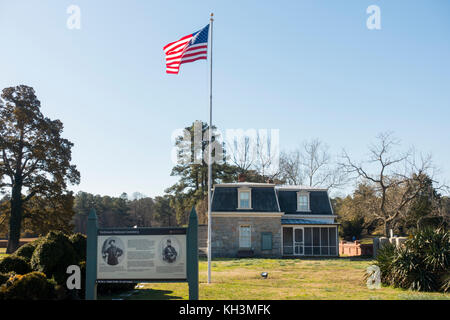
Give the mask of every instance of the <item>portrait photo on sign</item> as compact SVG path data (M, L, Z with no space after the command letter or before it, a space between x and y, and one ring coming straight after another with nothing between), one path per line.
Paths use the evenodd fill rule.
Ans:
M178 258L178 262L181 255L181 247L179 241L174 237L164 237L160 242L160 256L163 262L170 264L176 264Z
M124 245L121 239L117 237L108 237L104 242L102 246L102 256L104 261L109 265L114 266L120 264L123 259L125 254L125 250Z

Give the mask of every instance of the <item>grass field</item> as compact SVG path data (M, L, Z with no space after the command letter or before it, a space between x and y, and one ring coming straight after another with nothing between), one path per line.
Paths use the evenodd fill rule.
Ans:
M359 300L382 299L450 299L450 294L430 293L422 293L387 287L372 290L368 289L363 278L367 267L372 264L373 260L350 257L345 258L327 259L228 259L212 260L212 283L207 285L207 261L200 260L200 284L199 291L200 299L234 299L239 300L262 299L270 300L301 299L355 299ZM160 284L143 284L140 289L114 297L98 297L102 299L188 299L188 286L184 283L162 283ZM263 279L259 274L264 271L269 273L268 279Z
M0 258L4 257L5 255L6 257L5 251L6 253L6 248L0 248Z

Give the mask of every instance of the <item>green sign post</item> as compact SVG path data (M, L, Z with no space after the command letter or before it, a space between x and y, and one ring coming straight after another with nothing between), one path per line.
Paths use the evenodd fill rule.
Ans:
M87 300L96 300L97 294L97 282L106 282L102 276L102 270L118 270L118 277L114 277L110 282L129 282L131 281L152 283L157 282L188 282L189 288L189 300L198 300L198 224L197 214L194 207L190 214L188 228L162 228L116 229L98 229L97 218L94 208L88 216L87 233L86 283L86 290L85 295ZM110 247L104 251L117 252L122 252L119 256L124 255L123 248L117 247L115 242L121 242L119 235L125 236L136 235L140 237L131 238L125 238L128 244L132 243L137 249L149 244L153 251L132 251L130 256L142 255L138 259L147 256L158 255L165 252L155 252L161 247L155 245L155 240L172 241L164 239L164 235L170 235L174 241L177 233L182 241L185 234L185 248L184 243L180 241L178 251L185 252L185 262L176 267L166 266L154 266L154 262L150 260L146 261L153 271L175 270L180 274L186 274L185 278L171 279L162 279L150 271L142 273L142 268L133 269L138 270L137 274L128 268L132 262L142 263L142 260L138 261L127 261L127 268L123 267L117 267L116 264L120 264L119 259L115 257L113 262L109 260L100 264L98 252L99 248L103 252L103 248L108 244L113 243L114 247ZM100 239L111 236L99 247L99 234L101 234ZM170 249L166 249L165 253L170 256L171 251L176 251L172 244ZM145 274L145 279L139 278L135 278L135 276ZM115 275L114 271L108 274ZM173 264L172 260L167 264Z
M197 214L194 207L192 208L189 219L189 223L187 233L187 279L189 287L189 300L198 300L199 296L199 291L198 276L199 272L198 267L198 221Z
M95 300L97 295L97 286L96 282L97 276L97 232L98 228L97 217L95 209L91 209L88 217L87 228L87 244L86 267L86 289L85 296L86 300Z

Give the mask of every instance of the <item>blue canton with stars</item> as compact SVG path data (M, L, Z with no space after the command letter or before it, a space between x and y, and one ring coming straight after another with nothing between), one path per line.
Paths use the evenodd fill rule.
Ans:
M193 36L192 41L191 39L190 45L193 45L202 43L206 43L208 42L209 26L208 24L207 26L202 29L201 30L194 33Z

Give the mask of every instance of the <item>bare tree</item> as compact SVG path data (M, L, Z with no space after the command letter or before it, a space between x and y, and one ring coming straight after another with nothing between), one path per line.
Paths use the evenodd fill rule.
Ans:
M322 185L327 180L330 173L328 170L321 172L321 169L329 165L330 160L330 156L328 151L328 147L322 143L319 139L313 139L313 140L305 142L303 146L303 151L301 159L301 164L304 168L305 173L308 179L309 186Z
M392 133L384 133L377 136L378 143L369 147L369 156L367 161L360 163L354 162L345 150L343 152L343 160L342 167L347 173L355 175L355 178L360 179L373 185L377 193L379 200L377 204L377 210L371 210L377 219L383 223L384 227L385 235L389 236L389 231L396 222L400 215L412 201L416 198L426 185L426 178L434 176L434 169L430 155L417 157L412 149L405 152L395 153L394 148L399 146L399 141L392 136ZM375 173L369 173L370 169Z
M289 152L282 152L280 156L280 178L290 185L302 185L304 182L304 176L303 171L301 165L301 154L300 150L296 150Z
M258 132L256 136L254 169L263 177L270 179L276 178L280 174L279 163L279 156L277 147L272 141L272 136L267 135L263 133Z
M328 146L318 139L313 139L303 143L302 147L291 152L282 152L280 160L281 177L285 180L287 184L305 184L312 187L337 188L346 183L346 177L344 173L333 161Z
M253 145L249 136L244 136L240 137L234 137L233 141L228 146L228 151L230 155L230 159L233 164L238 168L239 173L245 174L250 170L255 161L254 157L255 153L255 146Z
M441 200L440 206L439 206L437 215L441 217L445 225L449 226L450 224L450 198L446 197L444 197ZM446 191L448 192L449 191L448 187L446 187Z

